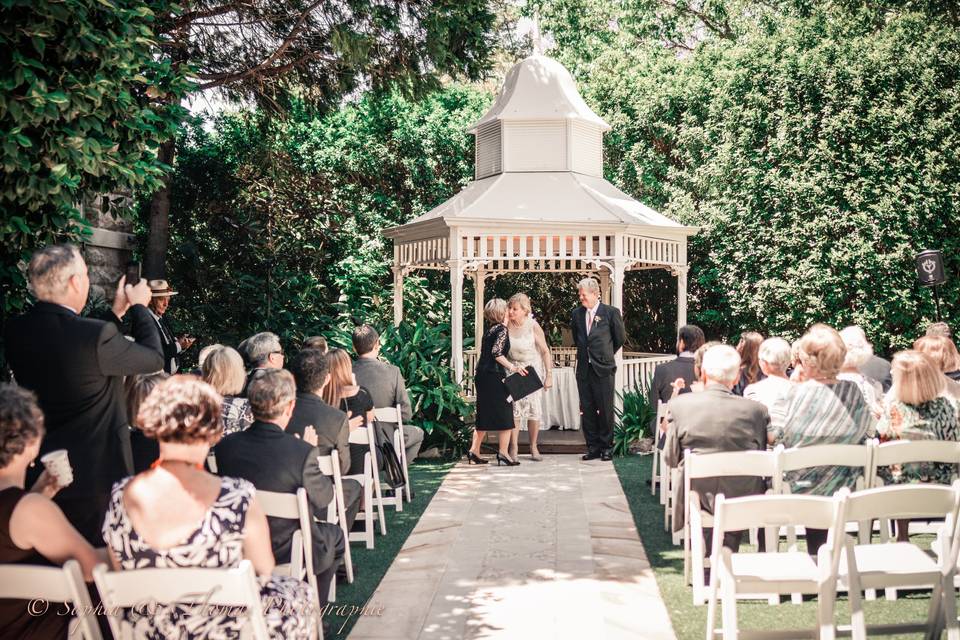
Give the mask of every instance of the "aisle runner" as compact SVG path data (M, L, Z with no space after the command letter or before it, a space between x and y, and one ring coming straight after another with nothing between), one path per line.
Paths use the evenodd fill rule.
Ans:
M667 639L675 636L612 463L582 462L575 455L554 455L537 464L524 458L517 468L459 465L452 469L371 599L367 609L381 614L362 616L349 635L351 640L377 639L546 638L630 638Z

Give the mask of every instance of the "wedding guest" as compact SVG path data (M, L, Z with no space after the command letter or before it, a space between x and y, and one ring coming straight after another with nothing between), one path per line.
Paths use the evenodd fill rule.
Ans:
M825 325L819 324L813 326L797 343L800 371L800 383L793 386L788 392L784 402L774 406L771 416L771 430L769 437L771 443L778 442L789 448L825 444L860 444L874 435L874 419L860 389L853 381L837 379L846 355L846 348L839 332ZM810 468L788 473L785 477L793 493L830 496L843 487L855 489L856 468L831 466ZM826 539L827 531L807 528L807 551L814 555Z
M295 494L301 487L306 490L310 512L313 564L312 570L316 576L321 606L326 602L331 581L342 560L345 548L344 537L340 526L314 520L326 517L328 508L335 496L332 480L321 473L317 460L320 453L313 443L285 433L296 402L296 385L289 371L274 369L266 372L251 383L249 396L255 419L254 424L247 430L225 437L214 449L218 470L221 475L242 478L252 483L257 490L289 494ZM301 527L295 519L268 517L271 544L275 558L290 558L294 533Z
M542 381L545 389L552 387L552 371L553 359L542 328L531 316L532 310L529 297L523 293L516 293L508 300L508 325L510 348L507 357L514 366L521 368L532 366ZM511 434L510 455L513 460L518 460L518 444L520 427L526 423L529 437L530 458L535 461L542 461L537 444L538 434L543 417L542 412L544 391L542 389L513 402L514 429Z
M116 483L102 530L114 571L150 568L235 568L242 559L250 559L258 575L268 628L273 638L311 638L313 595L307 584L292 578L271 575L275 565L267 520L255 498L254 484L238 478L214 476L202 469L211 446L221 438L220 397L211 386L191 376L173 376L160 384L141 406L137 421L146 435L159 441L160 456L152 469ZM222 611L210 612L187 605L174 604L130 608L118 613L134 626L136 637L202 638L217 635L238 635L245 619Z
M882 440L927 440L958 441L958 420L956 404L945 396L946 378L930 358L918 351L907 350L895 355L892 362L892 373L893 383L883 415L877 428ZM957 465L932 463L916 463L893 467L885 466L878 468L878 474L886 484L927 483L951 484ZM898 541L909 541L908 529L909 520L897 520Z
M92 581L92 568L101 560L92 546L73 528L59 508L51 499L60 488L52 474L44 471L30 490L26 490L26 471L37 457L44 434L44 416L37 405L35 395L29 391L11 384L0 384L0 564L60 565L71 558L78 561L86 581ZM11 638L68 638L70 616L58 615L62 605L50 602L45 612L29 607L26 600L2 599L0 603L0 636Z
M952 398L955 403L960 403L960 383L945 374L953 365L953 357L952 352L953 344L951 339L941 336L926 336L914 341L913 349L927 355L934 364L936 368L944 374L945 392L948 397Z
M109 501L111 484L133 472L129 426L123 390L123 376L160 371L164 365L157 328L146 306L150 299L150 289L144 279L134 288L121 279L107 321L79 316L86 304L90 285L87 266L76 247L69 245L52 245L35 252L27 269L30 286L38 301L27 313L8 322L4 341L6 357L18 384L35 392L45 416L46 434L41 444L41 454L65 448L74 467L74 482L57 493L54 499L72 525L93 545L100 545L100 526ZM120 317L130 314L133 342L119 332ZM28 485L39 475L39 469L28 473Z
M769 414L763 405L734 395L731 390L742 374L740 358L736 350L726 345L716 345L707 350L703 357L700 376L705 388L702 392L678 396L670 402L671 424L667 431L664 460L669 467L682 467L685 449L699 454L729 451L761 451L766 449ZM712 515L716 495L722 494L729 498L764 493L764 481L758 477L722 477L692 480L691 487L699 493L702 508ZM684 496L675 501L674 530L681 530L684 526ZM743 531L725 533L723 545L734 551L738 550ZM704 530L708 556L712 540L712 530Z
M925 332L925 336L930 337L943 337L952 340L952 331L949 325L944 322L935 322L928 325Z
M329 371L329 381L322 393L323 400L329 405L347 414L350 429L368 428L368 425L374 421L374 403L367 389L357 384L353 373L351 360L347 352L341 349L333 349L326 355ZM363 474L365 454L369 452L369 446L350 443L351 463L349 475ZM375 468L379 470L382 466L379 459L373 462Z
M861 367L868 362L873 353L871 344L866 341L862 333L854 328L845 328L840 334L846 348L846 355L841 370L837 378L843 380L849 380L855 382L862 392L875 420L879 419L883 409L882 404L882 385L877 381L867 378L861 371Z
M265 371L272 369L282 369L284 364L284 353L278 336L271 332L260 332L246 339L240 344L240 353L251 368L241 395L246 396L246 389L250 383Z
M762 380L765 376L760 366L758 354L760 346L764 339L760 333L748 331L742 334L736 349L741 358L741 365L740 374L736 384L732 390L735 395L742 396L745 388L749 385Z
M782 338L774 337L767 339L762 342L758 351L758 360L760 368L765 377L747 386L744 390L743 397L760 403L767 407L768 411L777 403L782 401L785 397L792 384L788 378L786 372L791 362L791 351L790 344Z
M221 411L225 435L245 430L253 423L254 419L249 400L241 395L247 381L241 356L237 351L230 347L218 344L212 346L201 368L201 378L213 387L223 397Z
M349 426L346 413L327 404L322 398L323 392L329 382L327 356L317 349L304 349L294 357L291 366L297 389L294 411L286 428L287 433L303 439L317 448L319 455L325 456L337 450L342 474L347 475L351 465L351 451L349 441ZM343 479L342 483L348 532L352 527L360 507L362 487L355 479Z
M179 294L173 290L166 280L150 280L148 283L152 296L148 307L160 334L164 358L164 371L169 374L177 373L179 366L179 354L188 349L193 345L196 339L188 335L175 336L173 331L165 314L168 309L172 296Z
M202 375L202 367L207 357L211 351L220 345L216 344L212 344L206 346L202 348L198 354L197 368L195 371L195 375L200 376Z
M377 408L400 406L403 422L403 434L405 450L408 463L412 463L418 455L425 436L423 429L407 423L412 417L412 409L404 378L398 367L379 358L381 347L379 335L374 328L368 325L361 325L355 329L352 335L352 344L358 358L352 364L357 384L366 389ZM378 421L378 425L389 442L393 442L394 434L397 426L395 422Z
M169 375L162 371L154 374L140 374L128 377L126 384L127 415L131 417L130 436L133 459L134 473L140 473L147 470L159 458L159 447L157 441L147 437L136 424L136 417L139 412L139 408L146 398Z
M694 353L704 345L705 338L702 330L694 325L684 325L679 329L677 339L676 348L678 355L676 359L659 364L655 368L649 390L650 407L655 413L658 402L667 403L679 393L690 392L692 384L700 378L694 373ZM666 426L665 422L658 427L665 432ZM683 386L677 386L682 379ZM655 426L651 422L651 430Z
M873 353L859 369L869 379L875 380L881 384L883 393L887 392L892 384L892 380L890 370L890 362L883 358ZM868 344L872 348L862 328L855 326L845 327L844 331L852 335L856 334L859 341Z
M328 342L326 338L322 336L312 336L305 339L301 348L302 350L306 350L310 349L315 350L319 350L323 355L329 352Z
M487 430L498 432L498 451L496 458L498 465L516 466L520 463L512 459L509 453L510 432L514 427L513 412L503 380L508 372L526 375L525 371L511 363L507 356L510 350L509 332L506 325L508 304L503 299L495 298L486 303L483 316L489 327L483 337L475 372L476 398L476 412L475 431L471 448L468 453L468 464L486 464L487 460L480 456L480 446Z

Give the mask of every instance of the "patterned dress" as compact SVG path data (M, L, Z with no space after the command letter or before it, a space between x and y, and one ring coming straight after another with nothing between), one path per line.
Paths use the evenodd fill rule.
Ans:
M952 401L944 397L937 397L930 401L914 406L895 400L891 400L882 417L878 426L880 437L889 440L935 440L958 441L958 423L957 412ZM956 472L956 465L936 463L911 463L913 464L887 466L878 468L878 474L886 484L927 483L950 484ZM903 420L899 426L893 427L891 419L891 410L893 406L897 408Z
M874 435L874 419L858 385L850 380L841 380L831 384L809 381L793 386L788 392L784 401L771 408L771 427L777 441L787 448L829 444L860 444ZM784 475L793 493L829 496L844 486L854 490L856 476L861 472L855 467L826 466L799 470Z
M541 380L545 380L545 374L542 358L536 346L534 327L535 321L529 318L523 326L515 332L510 332L510 349L507 357L515 365L521 367L533 366ZM542 417L543 397L544 393L542 389L513 402L513 414L514 420L525 426L528 420L541 421Z
M114 485L103 529L104 540L124 570L147 568L230 568L238 566L243 557L243 544L246 513L256 493L253 485L246 480L222 477L219 495L196 530L183 543L164 550L154 550L142 539L133 527L123 504L123 490L131 478L127 478ZM245 621L241 618L193 611L190 605L165 605L137 610L124 610L123 618L134 626L134 637L161 640L172 638L185 640L238 638ZM316 598L308 584L289 577L258 577L267 627L271 637L303 639L310 638L315 624ZM187 593L190 585L184 585Z
M248 399L244 397L234 396L224 396L222 406L222 419L224 426L223 436L245 430L251 426L254 420L252 413L252 409Z

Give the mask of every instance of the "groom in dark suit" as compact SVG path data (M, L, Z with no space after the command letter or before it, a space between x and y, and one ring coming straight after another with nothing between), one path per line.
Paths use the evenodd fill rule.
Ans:
M625 333L620 309L599 302L600 291L598 282L591 277L580 281L578 288L581 305L572 312L570 324L574 343L577 348L576 375L582 419L582 428L588 451L581 459L588 460L599 458L605 461L611 460L613 442L615 377L616 367L615 354L624 345Z

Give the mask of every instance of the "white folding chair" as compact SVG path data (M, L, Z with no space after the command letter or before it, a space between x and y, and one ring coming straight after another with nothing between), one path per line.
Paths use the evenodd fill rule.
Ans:
M661 479L662 457L661 451L657 445L661 436L660 426L661 420L666 414L665 407L665 403L658 399L657 406L657 411L652 435L653 437L653 455L651 468L650 487L650 491L651 495L655 495Z
M350 541L358 540L365 542L368 549L374 548L374 529L373 520L374 508L378 512L381 535L386 535L386 527L379 473L376 467L375 437L373 431L375 427L372 422L365 428L350 429L349 443L367 446L368 450L364 455L364 469L362 474L344 476L343 479L353 479L359 482L363 488L363 508L357 519L362 515L364 524L364 532L350 532Z
M856 544L852 537L846 536L845 561L840 567L840 581L847 584L851 611L852 637L856 640L866 640L867 635L915 632L924 632L927 638L939 637L942 624L946 626L950 640L960 640L960 629L957 619L954 578L957 567L957 517L960 510L960 481L950 487L939 485L905 485L872 489L853 494L849 497L845 518L847 522L879 518L899 519L919 517L944 518L947 531L940 538L940 556L937 560L909 541L872 544ZM863 589L888 588L932 588L927 620L923 623L906 623L866 626L861 595Z
M0 566L0 599L42 600L51 603L66 603L79 614L70 622L70 637L75 639L74 628L80 632L80 638L87 640L101 640L102 636L94 612L90 597L84 582L80 565L75 559L69 559L60 567L4 564Z
M407 455L405 448L405 440L403 431L402 409L398 403L395 407L375 408L375 420L390 423L396 423L397 427L394 436L394 447L400 461L405 483L403 493L407 502L412 502L412 493L409 476ZM397 501L396 504L397 511L402 511L402 501Z
M833 497L769 495L744 497L727 500L721 495L716 498L713 532L712 570L709 588L706 639L711 640L715 637L716 606L718 597L722 598L722 636L724 640L736 640L740 634L737 618L737 598L750 595L809 593L818 595L817 630L805 635L819 636L820 640L832 640L836 634L834 615L838 569L843 539L844 510L848 492L844 489ZM759 527L777 527L799 525L829 530L828 543L821 548L815 562L806 552L769 550L761 553L735 553L723 546L723 533ZM751 630L743 635L753 637L791 637L796 633L780 630L765 632Z
M714 516L702 510L699 493L691 488L693 479L740 476L751 476L763 478L774 478L778 472L777 457L782 447L774 451L747 451L695 454L688 449L684 451L684 553L684 575L688 584L693 584L693 605L703 605L708 594L703 580L705 567L711 562L705 556L703 528L713 526ZM767 536L768 545L771 537Z
M257 640L268 640L269 638L254 569L249 560L243 560L238 567L229 569L183 568L159 569L155 568L118 571L109 571L104 563L94 568L94 578L106 611L141 606L146 602L160 604L184 603L196 606L235 607L246 607L246 612L243 618L246 622L243 636ZM114 638L133 638L133 630L119 615L109 615L108 619ZM314 629L318 627L315 615L313 619Z
M307 581L319 598L316 576L313 571L311 517L305 488L300 487L295 494L257 490L256 497L267 517L297 520L299 523L299 530L295 531L291 544L291 557L288 563L277 564L273 573L277 575L289 576L303 580L305 572ZM332 580L330 588L329 601L335 601L335 580Z
M349 531L347 527L346 508L341 475L339 452L334 448L328 456L318 456L317 460L321 473L332 478L335 490L335 499L328 507L326 518L326 522L339 525L343 534L345 541L349 541ZM350 545L345 543L344 560L348 583L353 583L354 578Z
M875 447L874 453L871 479L868 483L869 487L884 487L883 479L879 475L879 468L889 466L924 462L948 464L953 466L952 480L957 478L957 468L960 463L960 442L953 441L921 440L912 441L902 440L885 443ZM889 542L890 522L883 518L879 522L879 529L880 541L884 543Z

